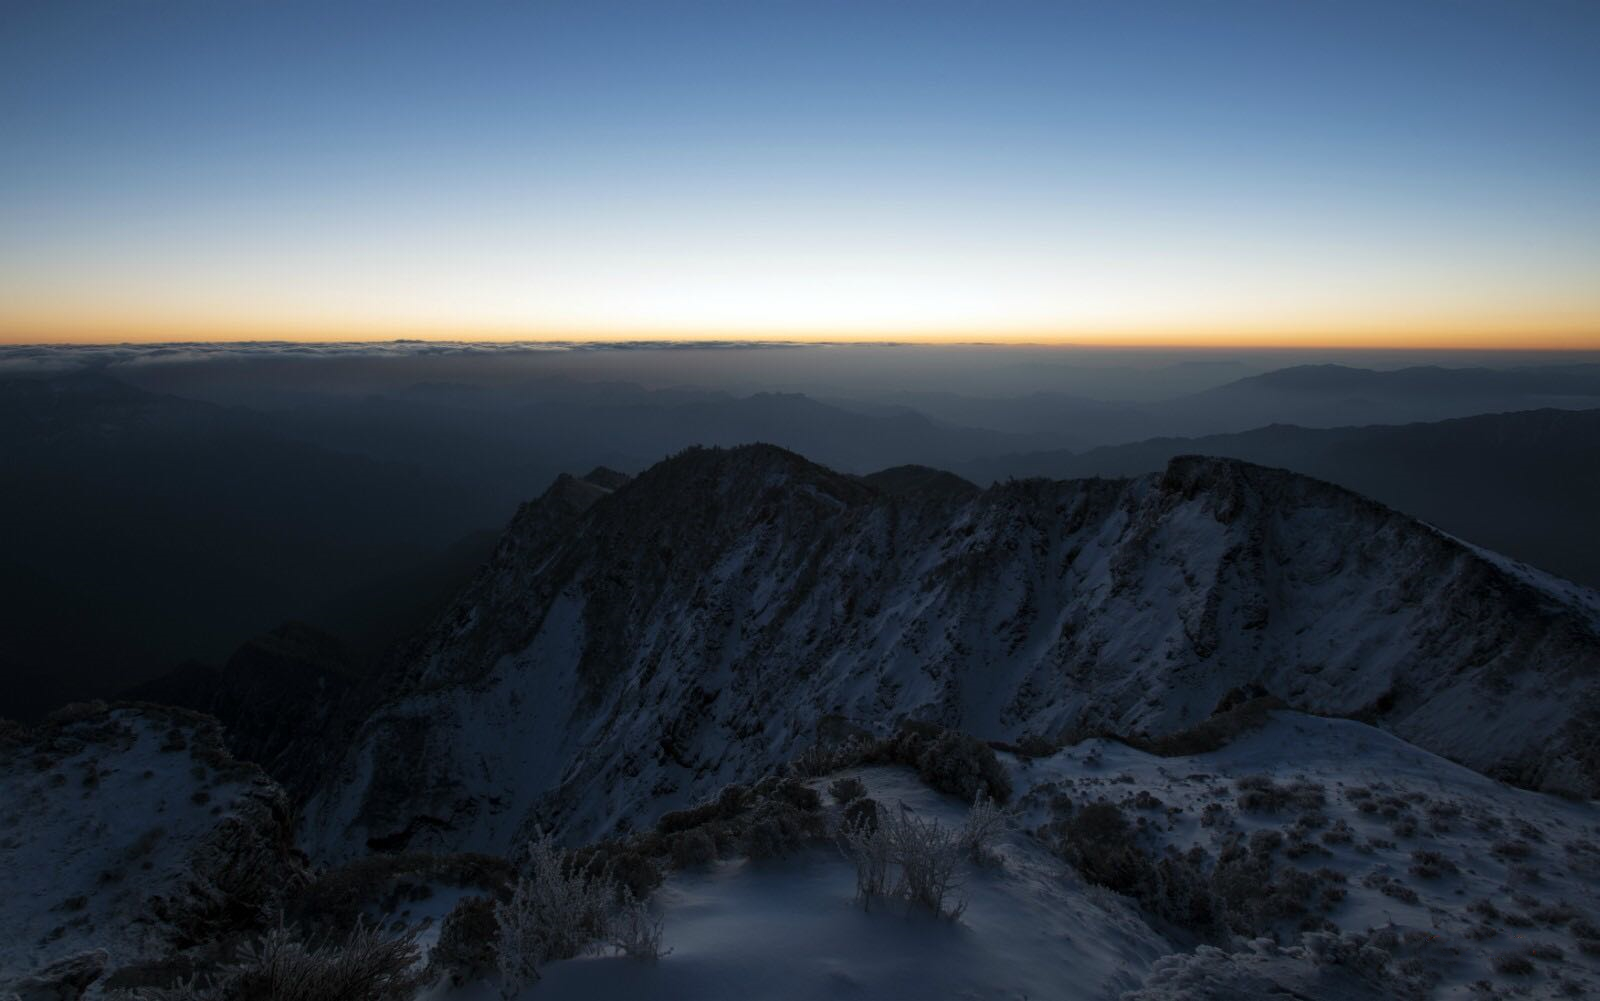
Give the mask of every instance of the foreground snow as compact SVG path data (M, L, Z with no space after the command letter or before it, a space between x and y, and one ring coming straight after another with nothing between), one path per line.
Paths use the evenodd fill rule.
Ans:
M290 875L294 862L288 850L290 811L284 794L256 767L234 761L222 748L219 727L206 717L153 707L130 707L109 711L86 709L81 718L52 721L0 743L0 998L7 980L58 962L92 955L94 967L108 971L162 955L174 940L202 928L223 892L218 881L235 864L261 887ZM226 890L242 889L236 877Z
M838 852L825 846L782 861L724 861L708 871L674 874L653 899L666 918L664 945L671 953L653 964L604 955L552 964L541 981L523 994L528 999L660 998L751 999L966 997L1003 998L1112 997L1140 983L1151 962L1173 948L1122 900L1065 877L1060 863L1029 837L1016 831L999 847L1002 866L967 866L960 894L967 908L956 922L892 905L868 912L854 901L854 871ZM924 786L912 771L898 768L874 768L841 773L861 776L873 797L891 808L905 807L953 828L962 824L965 806ZM436 996L459 999L499 997L489 985Z
M1187 1001L1277 996L1320 999L1580 996L1600 986L1600 807L1505 786L1364 724L1281 712L1219 751L1165 759L1107 740L1089 740L1039 759L1000 755L1013 781L1015 826L998 841L990 863L963 862L958 897L965 906L954 920L880 903L868 912L855 900L855 869L826 841L776 861L731 860L671 874L650 901L665 923L663 957L651 963L601 954L550 963L521 999L1061 998ZM209 899L205 874L216 851L247 851L291 875L280 793L257 772L218 753L215 729L197 718L143 709L116 709L48 727L11 744L4 760L0 919L0 998L31 972L62 960L93 966L88 997L109 997L128 970L163 958ZM1127 838L1152 857L1198 848L1214 859L1243 845L1272 864L1256 893L1269 897L1286 871L1303 873L1313 891L1245 934L1167 924L1133 899L1088 884L1052 850L1058 822L1102 799L1117 804L1131 823ZM858 776L882 807L958 829L969 813L967 804L931 790L909 768L853 768L811 782L820 791L837 777ZM366 914L389 928L412 927L425 951L438 940L439 922L463 896L484 891L446 881L424 894L379 894L397 902ZM500 995L493 982L427 989L426 1001L487 1001Z
M1216 999L1280 994L1321 999L1508 995L1542 997L1594 989L1600 982L1600 956L1573 932L1595 922L1600 886L1600 810L1494 782L1363 724L1280 712L1262 729L1215 753L1163 759L1108 741L1088 741L1045 759L1006 759L1019 793L1021 825L999 845L1000 865L968 866L960 893L968 905L956 922L896 908L866 912L854 901L854 870L829 847L777 862L724 861L708 871L673 874L655 897L671 953L653 964L602 955L551 964L523 999L764 998L1057 998ZM1267 938L1219 949L1148 917L1129 899L1086 884L1028 831L1051 819L1050 797L1064 794L1080 805L1105 797L1148 819L1141 837L1151 846L1214 848L1226 832L1292 831L1297 811L1240 809L1236 781L1253 775L1323 787L1325 824L1308 832L1316 848L1285 864L1340 873L1345 898L1321 916L1333 929L1308 933L1288 924ZM879 767L854 770L879 802L958 827L966 806L925 787L909 769ZM489 983L430 995L437 1001L486 1001L499 995ZM1530 952L1532 973L1499 973L1496 957ZM1415 851L1437 852L1443 872L1429 877L1413 874ZM1338 934L1354 932L1376 944L1364 957ZM1131 804L1141 792L1161 802L1141 810ZM1529 853L1495 854L1508 843L1526 844ZM1320 838L1343 824L1351 840Z

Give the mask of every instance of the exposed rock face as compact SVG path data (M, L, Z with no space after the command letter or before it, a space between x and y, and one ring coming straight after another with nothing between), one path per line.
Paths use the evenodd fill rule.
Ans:
M1310 712L1363 716L1426 748L1522 784L1594 793L1600 762L1600 597L1471 548L1370 501L1316 480L1227 460L1180 457L1164 473L1131 480L1014 481L979 492L926 477L847 478L771 446L685 452L614 488L565 477L518 515L490 564L420 647L305 811L312 852L343 858L374 846L503 849L541 823L578 840L637 822L772 766L806 743L825 714L874 730L912 716L995 738L1068 733L1082 728L1161 735L1202 720L1231 689L1254 685Z
M304 858L293 847L293 816L286 795L256 767L238 762L224 748L216 721L190 712L145 704L70 706L34 727L0 723L0 887L0 929L0 997L8 990L22 997L77 997L86 986L97 991L102 973L155 958L199 940L216 940L255 921L305 877Z

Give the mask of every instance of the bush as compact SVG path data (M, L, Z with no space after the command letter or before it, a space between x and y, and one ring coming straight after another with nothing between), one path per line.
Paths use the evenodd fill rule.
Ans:
M1385 874L1374 871L1363 877L1362 885L1370 889L1376 889L1385 895L1409 904L1419 904L1419 894L1401 882Z
M428 975L431 980L447 977L452 985L458 986L485 978L496 969L496 941L498 930L494 901L489 897L471 896L461 899L442 921L438 940L429 957Z
M962 852L960 836L931 820L924 820L904 811L880 825L880 833L887 833L890 845L891 858L900 866L901 884L900 894L913 905L921 907L937 915L958 916L965 905L957 903L947 912L945 900L957 886L956 869Z
M805 749L790 761L788 771L798 777L811 778L826 775L844 768L855 766L874 757L878 749L877 742L861 734L831 745L819 743Z
M343 935L369 911L394 912L409 900L421 899L437 884L475 889L494 897L508 892L513 868L504 858L477 853L437 854L416 852L367 856L321 872L289 901L288 916L291 922L318 933Z
M822 834L820 819L785 803L768 800L755 810L745 822L740 841L742 851L751 859L780 858L798 849L810 838Z
M843 823L846 828L865 827L870 831L875 830L878 825L879 806L876 801L870 798L860 798L850 803L843 812Z
M1150 881L1138 896L1141 904L1158 916L1180 927L1203 932L1213 929L1218 921L1214 895L1204 871L1205 853L1197 846L1185 855L1169 854L1157 861L1150 873Z
M1497 955L1493 961L1493 968L1500 973L1510 975L1525 975L1532 974L1535 968L1532 962L1525 954L1518 952L1509 952Z
M641 935L637 927L619 928L618 920L635 927L640 918L633 896L606 872L591 872L576 864L545 834L529 845L527 870L515 883L509 900L496 906L496 953L503 995L509 998L540 977L542 966L551 961L570 958L607 942L632 949Z
M578 850L573 856L573 864L594 877L601 877L614 881L638 899L647 899L663 882L663 874L653 860L637 849L619 841L605 841Z
M1273 933L1280 922L1297 918L1302 931L1321 926L1318 916L1345 897L1340 873L1324 868L1310 873L1291 865L1275 865L1272 856L1275 846L1270 840L1253 837L1247 840L1236 833L1224 841L1210 878L1217 918L1238 934L1253 935Z
M1321 809L1325 802L1325 795L1320 785L1305 780L1280 785L1264 774L1240 777L1235 783L1237 792L1236 802L1239 809L1256 812L1276 812L1290 806L1303 810Z
M1438 878L1443 875L1459 873L1459 868L1451 859L1437 852L1428 850L1412 851L1412 864L1409 871L1415 876L1428 879Z
M834 780L829 786L829 792L836 802L843 804L847 804L864 796L867 792L865 784L858 777L842 777Z
M878 803L868 797L854 802L847 811L838 837L841 851L854 864L856 871L856 898L869 912L874 901L888 895L888 878L890 862L889 839L882 834Z
M255 943L241 948L237 961L202 986L195 980L174 988L136 991L142 1001L385 1001L409 1001L424 980L417 969L419 950L411 933L391 938L361 923L341 942L320 947L307 946L280 926Z
M1011 815L998 807L981 792L975 798L960 834L962 847L974 862L984 863L993 859L993 844L1014 824Z
M909 720L902 723L893 736L878 741L859 736L843 743L827 747L820 745L810 748L790 762L790 775L813 777L864 764L902 764L916 768L924 781L934 788L970 802L980 791L999 803L1009 802L1012 791L1010 779L992 747L968 735L925 722Z
M954 731L943 731L939 736L926 744L916 755L915 763L921 778L935 789L958 796L969 802L981 792L1000 804L1008 801L1012 791L1010 780L992 748L970 736Z
M1500 840L1492 844L1490 848L1491 853L1503 859L1524 859L1530 856L1532 852L1531 846L1524 841L1514 840Z
M820 795L816 790L796 779L791 778L780 782L770 796L800 811L811 812L819 810L822 804Z
M623 954L633 959L653 961L663 955L661 944L663 932L663 920L649 911L646 905L626 893L623 902L610 917L608 941Z
M1244 734L1260 728L1267 721L1272 710L1285 708L1286 704L1275 697L1263 694L1255 696L1236 690L1226 696L1216 712L1205 720L1189 729L1148 740L1129 740L1131 746L1163 757L1186 756L1218 750Z
M948 903L958 884L956 873L963 850L962 837L931 820L923 820L903 809L895 813L877 810L874 803L875 822L845 827L840 833L840 849L855 864L857 875L857 898L868 911L875 899L897 899L935 914L955 919L965 907L962 902ZM890 871L899 876L891 885Z
M673 868L681 870L708 866L717 860L717 849L715 841L705 830L696 828L676 835L670 840L670 854Z
M1567 925L1582 918L1582 913L1564 901L1559 901L1553 904L1535 907L1530 915L1538 921L1553 926Z
M780 857L825 834L820 794L796 778L766 777L751 787L729 785L712 801L665 814L657 822L656 835L650 838L650 851L671 853L675 867L681 868L708 863L720 854L742 853L754 858ZM642 899L655 885L648 886L633 885L634 895ZM686 841L692 831L700 836ZM629 849L644 855L642 848Z
M1354 831L1345 820L1341 818L1334 821L1331 827L1322 833L1320 840L1325 844L1331 845L1338 844L1350 844L1354 838Z
M1058 850L1079 872L1085 880L1133 896L1143 883L1148 860L1135 843L1131 828L1119 807L1105 800L1083 806L1061 825Z
M664 836L701 827L724 815L718 801L711 801L686 809L664 813L657 821L656 831Z

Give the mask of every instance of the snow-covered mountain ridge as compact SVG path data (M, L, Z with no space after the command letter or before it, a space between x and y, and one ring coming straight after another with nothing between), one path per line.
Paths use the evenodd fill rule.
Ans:
M306 808L306 836L313 854L347 858L373 847L504 850L539 823L578 841L637 823L767 769L812 741L824 717L878 730L906 717L932 720L993 739L1103 731L1155 736L1204 719L1233 690L1253 684L1310 713L1361 716L1422 747L1521 785L1593 796L1600 765L1600 634L1592 592L1551 586L1368 500L1316 480L1229 460L1179 457L1163 473L1131 480L1014 481L984 491L907 486L840 475L772 446L682 452L626 483L614 474L562 479L517 515L490 564L422 643Z

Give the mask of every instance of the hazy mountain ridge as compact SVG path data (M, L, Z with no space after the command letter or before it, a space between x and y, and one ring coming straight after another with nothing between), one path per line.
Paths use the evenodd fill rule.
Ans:
M897 394L890 399L941 420L1021 434L1047 431L1069 439L1063 446L1076 450L1123 445L1161 437L1231 434L1275 424L1293 424L1311 428L1440 421L1481 414L1549 408L1580 409L1600 407L1600 364L1568 364L1503 368L1422 366L1383 370L1336 364L1287 366L1193 392L1134 402L1046 390L1013 397L980 397L928 392Z
M1338 483L1468 539L1589 586L1600 586L1600 539L1592 530L1594 510L1600 509L1600 410L1547 409L1482 415L1429 423L1318 429L1279 424L1235 434L1157 439L1075 453L1058 451L1000 456L955 467L979 484L1013 476L1062 478L1139 475L1160 470L1177 454L1207 454L1276 466Z
M368 841L502 850L537 821L580 839L657 814L780 761L807 741L818 718L833 713L873 726L906 716L931 719L993 738L1103 728L1118 732L1166 733L1204 718L1231 689L1255 683L1310 712L1365 715L1419 745L1521 783L1593 794L1600 636L1590 599L1574 602L1405 517L1324 482L1220 459L1185 458L1136 481L1010 482L969 497L948 489L892 496L772 447L681 453L609 494L570 478L518 515L492 562L428 638L306 811L312 850L332 857L361 852Z

